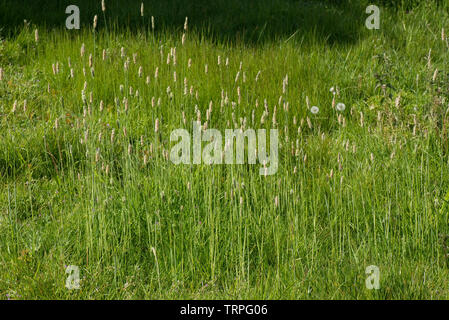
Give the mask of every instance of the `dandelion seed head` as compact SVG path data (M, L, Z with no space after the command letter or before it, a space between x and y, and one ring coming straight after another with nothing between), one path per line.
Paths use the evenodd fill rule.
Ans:
M346 107L344 103L338 103L336 106L336 108L337 110L342 112L343 111L347 108Z
M319 112L319 108L316 106L312 106L310 110L312 114L318 114Z

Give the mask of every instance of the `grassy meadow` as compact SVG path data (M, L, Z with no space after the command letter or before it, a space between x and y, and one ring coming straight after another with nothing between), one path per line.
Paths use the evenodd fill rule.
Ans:
M101 1L0 1L0 299L449 299L449 142L449 5L427 1L405 7L380 4L380 30L368 30L365 25L367 1L255 1L219 0L213 5L206 1L145 1L141 16L141 1L106 0L106 11L102 11ZM261 164L209 165L175 165L169 160L171 131L181 128L191 129L193 120L214 129L279 129L279 167L276 175L259 175ZM71 4L80 6L81 30L65 29L65 7ZM66 266L80 267L80 290L66 289ZM368 290L365 269L372 264L380 269L380 289Z

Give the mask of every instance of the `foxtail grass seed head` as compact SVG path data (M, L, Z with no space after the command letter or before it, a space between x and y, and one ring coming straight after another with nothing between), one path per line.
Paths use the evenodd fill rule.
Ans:
M153 32L155 28L155 21L154 16L151 16L151 25Z
M142 1L140 10L141 16L142 17L144 17L144 4Z
M93 21L93 28L94 32L97 26L98 19L97 15L95 15Z
M148 161L148 156L145 152L143 159L143 161L144 165L147 165Z
M159 120L160 119L156 118L155 123L155 133L158 133L159 131Z
M437 78L438 74L438 69L439 68L435 69L432 79L433 82L435 82Z
M184 30L187 31L188 29L188 17L185 18L184 26Z
M16 112L17 106L17 100L15 100L13 104L13 106L11 112L14 113Z
M183 33L181 41L182 45L186 44L185 43L186 38L186 34L184 33Z
M80 49L80 56L83 57L85 53L85 45L83 42Z
M279 207L279 196L277 195L274 200L275 206L276 208Z
M442 41L445 41L446 39L445 33L445 29L443 28L442 27L441 36Z
M57 117L55 120L54 128L57 129L59 128L59 120Z
M111 141L111 144L113 144L115 139L115 129L112 129L110 141Z
M35 37L35 42L38 43L39 41L39 36L38 29L35 29L34 35Z
M105 61L107 57L107 54L106 49L103 49L102 53L102 57L103 61Z
M3 79L3 75L4 73L3 68L0 68L0 81L4 80Z
M101 5L103 13L104 11L105 13L106 9L105 0L102 0Z
M95 162L98 163L100 159L100 150L98 147L96 150L95 158Z
M127 112L128 110L128 99L125 98L124 101L124 111Z

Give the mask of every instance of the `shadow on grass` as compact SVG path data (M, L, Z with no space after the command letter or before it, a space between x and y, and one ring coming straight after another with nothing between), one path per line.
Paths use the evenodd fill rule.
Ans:
M366 5L365 1L347 0L230 0L152 0L106 0L106 20L108 25L118 31L127 30L135 32L143 28L151 28L150 16L155 16L156 32L164 30L182 32L185 16L189 17L189 29L198 31L209 40L215 41L253 45L276 40L309 37L314 37L329 44L342 43L355 43L360 37L367 16L365 12ZM91 28L94 14L98 14L99 19L98 28L105 28L105 22L101 8L101 0L0 0L1 37L14 37L23 25L24 19L41 28L64 28L67 15L64 11L68 5L77 5L80 9L81 17L81 29ZM144 18L140 13L142 1L144 5ZM70 30L75 34L80 31Z

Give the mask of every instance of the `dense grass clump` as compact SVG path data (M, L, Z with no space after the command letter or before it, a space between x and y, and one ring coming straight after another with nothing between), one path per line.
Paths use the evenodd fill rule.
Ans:
M365 3L313 1L217 1L217 6L230 5L227 11L197 4L185 5L183 1L145 2L143 17L140 13L140 0L121 10L117 1L106 1L106 12L101 12L101 1L78 1L84 23L81 30L65 30L64 1L46 2L47 20L38 20L36 1L19 11L10 1L0 1L0 20L4 22L0 51L0 299L14 298L115 299L143 298L370 299L447 299L448 280L449 150L448 138L449 112L449 13L447 5L430 3L413 6L413 10L381 8L381 29L365 29ZM214 129L279 129L279 169L275 175L259 175L260 165L175 165L169 160L171 131L182 127L190 131L194 120ZM81 290L68 290L65 286L67 265L80 267ZM365 288L366 266L378 265L381 276L379 291ZM93 15L98 14L98 26L92 28Z

